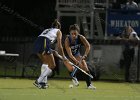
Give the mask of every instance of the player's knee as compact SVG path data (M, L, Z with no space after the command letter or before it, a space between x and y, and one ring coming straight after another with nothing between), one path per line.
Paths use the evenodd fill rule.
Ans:
M87 67L83 66L81 66L81 70L82 69L87 72L89 71Z
M64 61L64 64L69 71L72 72L74 70L73 66L72 66L67 62L69 61Z
M52 70L53 69L56 67L56 64L54 63L49 66Z
M71 72L75 69L72 67L67 67L67 69Z

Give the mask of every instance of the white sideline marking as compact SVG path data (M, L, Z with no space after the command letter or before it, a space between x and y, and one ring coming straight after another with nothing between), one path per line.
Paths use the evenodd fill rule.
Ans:
M0 54L0 56L19 56L19 54L14 54L10 53L6 53L4 54Z

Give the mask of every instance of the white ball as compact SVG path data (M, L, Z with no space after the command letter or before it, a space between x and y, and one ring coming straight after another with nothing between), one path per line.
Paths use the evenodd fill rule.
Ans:
M73 88L73 85L71 84L70 83L69 88Z

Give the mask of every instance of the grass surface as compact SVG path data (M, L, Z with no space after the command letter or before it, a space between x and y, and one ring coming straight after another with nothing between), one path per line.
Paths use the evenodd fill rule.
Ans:
M35 80L21 79L16 79L4 78L6 79L0 78L0 100L140 100L140 84L124 83L102 82L98 81L94 82L94 85L98 88L95 90L90 90L86 89L86 85L84 81L80 81L80 86L78 87L69 88L69 84L71 84L71 80L57 80L53 79L49 80L49 85L51 86L47 89L39 89L33 86L32 84L34 81Z

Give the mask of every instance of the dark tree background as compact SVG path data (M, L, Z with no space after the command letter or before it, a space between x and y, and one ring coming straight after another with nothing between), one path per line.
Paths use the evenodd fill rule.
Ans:
M29 1L23 0L1 0L0 2L1 4L6 6L12 9L18 13L25 18L29 20L38 25L46 28L51 26L51 22L56 18L56 12L55 10L56 0L27 0ZM20 19L15 17L14 15L10 14L7 12L1 9L0 10L0 32L1 36L10 36L14 37L33 36L39 36L37 35L41 32L40 31L39 29L34 27L28 23Z
M12 9L20 14L20 15L36 24L39 26L45 27L46 28L50 27L52 22L56 17L57 16L56 13L55 8L56 4L56 0L20 0L0 0L0 4L4 5ZM36 27L34 27L28 23L18 18L17 18L11 14L8 13L1 9L0 10L0 36L3 37L35 37L39 35L41 31L41 30ZM63 17L61 19L63 20L61 21L62 27L62 32L65 34L69 33L68 32L68 28L70 24L74 24L75 21L73 17ZM126 3L127 0L117 0L120 4L122 3ZM138 0L134 0L138 3L140 1Z

